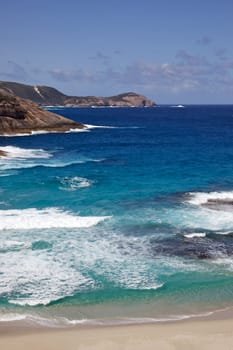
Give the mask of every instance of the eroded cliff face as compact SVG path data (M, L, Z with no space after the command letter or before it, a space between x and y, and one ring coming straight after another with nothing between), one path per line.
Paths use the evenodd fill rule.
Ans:
M9 92L0 89L0 135L10 135L24 133L29 134L33 131L63 132L68 131L72 129L82 129L86 127L81 124L71 120L67 118L62 117L50 112L41 109L38 105L33 102L21 98L16 96Z

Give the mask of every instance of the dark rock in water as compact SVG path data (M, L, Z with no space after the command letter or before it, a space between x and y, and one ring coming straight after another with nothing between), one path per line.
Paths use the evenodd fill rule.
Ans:
M1 150L0 151L0 157L8 156L7 155L7 153Z
M40 240L38 241L36 241L32 243L32 250L48 250L52 248L52 243L46 241Z
M224 199L208 199L206 203L202 204L202 206L207 208L216 210L231 211L233 210L233 200L231 199L227 199L228 198Z
M29 134L33 131L63 132L68 131L72 129L81 129L85 128L85 126L72 120L60 116L42 109L36 104L28 100L23 99L16 96L9 92L0 89L0 135ZM1 151L0 156L3 155Z
M228 198L224 199L208 199L207 203L208 202L210 204L222 204L233 205L233 200L231 199L227 199Z
M206 204L203 204L203 206L222 205L229 205L233 206L233 200L231 199L209 199Z
M159 241L155 240L151 240L152 248L152 254L156 256L161 255L175 256L188 258L207 259L214 259L220 256L229 256L233 255L233 241L231 236L225 235L212 234L212 236L208 238L207 237L203 238L201 237L187 238L177 235L172 238Z

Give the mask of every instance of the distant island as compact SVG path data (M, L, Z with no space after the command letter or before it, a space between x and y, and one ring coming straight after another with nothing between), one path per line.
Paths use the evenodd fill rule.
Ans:
M152 107L157 106L155 102L142 95L132 92L123 93L115 96L107 97L83 96L68 96L62 93L56 89L52 87L42 86L37 85L35 86L18 83L14 82L10 82L0 81L0 89L2 89L24 99L27 99L32 101L43 106L53 106L76 107Z

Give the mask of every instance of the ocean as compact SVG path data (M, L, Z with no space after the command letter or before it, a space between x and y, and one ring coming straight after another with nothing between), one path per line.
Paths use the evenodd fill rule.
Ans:
M0 137L0 150L8 151L8 156L0 159L0 322L16 321L51 327L67 327L77 324L109 324L154 322L206 315L233 306L233 105L201 106L162 106L151 108L49 108L55 112L88 125L88 130L66 133L36 133L31 136Z

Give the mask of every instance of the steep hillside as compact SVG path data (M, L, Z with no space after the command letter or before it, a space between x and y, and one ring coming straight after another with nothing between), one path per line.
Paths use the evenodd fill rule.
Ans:
M66 96L57 90L53 88L44 86L33 86L19 83L11 82L6 82L2 81L1 83L0 81L0 88L5 90L18 96L25 99L28 99L34 102L44 105L63 105Z
M71 107L83 107L100 106L133 107L150 107L157 106L155 102L142 95L130 92L109 97L81 96L68 96L55 89L51 87L41 86L34 86L28 85L12 82L8 82L0 81L0 88L5 90L18 96L22 98L31 100L42 105L50 105L55 106L57 105Z

